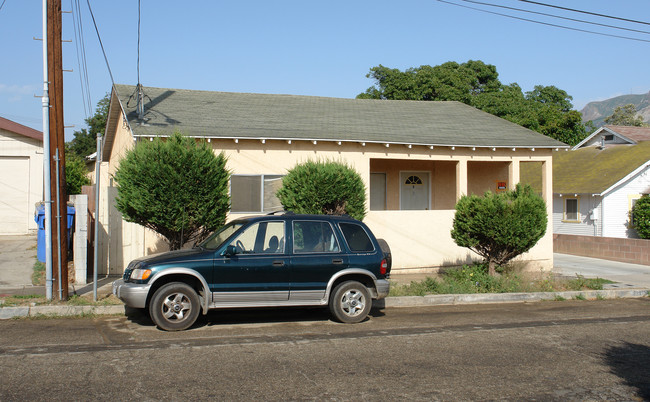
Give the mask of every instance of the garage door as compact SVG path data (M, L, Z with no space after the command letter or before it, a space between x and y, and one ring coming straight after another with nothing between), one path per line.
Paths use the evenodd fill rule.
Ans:
M29 158L25 157L0 157L0 234L28 234L28 219L33 219L33 211L29 212Z

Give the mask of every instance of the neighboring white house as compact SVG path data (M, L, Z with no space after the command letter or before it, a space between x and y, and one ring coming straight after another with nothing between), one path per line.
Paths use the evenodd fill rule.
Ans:
M34 219L35 204L43 199L43 137L41 132L4 118L0 117L0 235L23 235L37 230L37 225Z
M604 126L596 131L568 152L562 152L553 156L554 181L553 220L554 233L565 234L624 238L638 238L630 217L630 212L636 201L644 194L650 193L650 127Z

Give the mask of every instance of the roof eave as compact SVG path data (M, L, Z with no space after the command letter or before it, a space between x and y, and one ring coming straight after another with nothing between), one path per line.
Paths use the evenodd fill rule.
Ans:
M549 149L554 150L564 149L568 150L570 146L565 144L557 145L496 145L462 144L407 142L367 140L363 139L347 139L325 138L306 138L284 137L251 137L223 136L187 135L191 138L217 140L231 140L236 141L243 140L266 141L281 141L290 142L294 141L311 142L357 143L370 144L414 146L435 147L449 147L484 149L529 149L533 150L538 149ZM131 130L132 135L136 139L141 139L166 138L170 136L166 135L137 134Z

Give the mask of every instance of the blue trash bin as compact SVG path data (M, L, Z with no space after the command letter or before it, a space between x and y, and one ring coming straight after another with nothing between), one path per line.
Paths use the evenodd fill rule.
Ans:
M72 260L73 253L72 250L73 242L73 238L72 234L74 230L75 207L71 206L67 206L67 234L68 256L68 260Z
M45 214L44 205L40 204L37 205L34 218L36 223L38 224L37 241L37 259L41 262L45 262L45 247L46 249L45 240Z
M34 218L38 225L37 240L37 259L41 262L45 262L46 255L45 234L45 214L44 205L41 204L36 207L35 217ZM67 241L69 253L70 253L72 245L72 236L75 213L75 208L71 206L67 206ZM56 231L56 226L51 229Z

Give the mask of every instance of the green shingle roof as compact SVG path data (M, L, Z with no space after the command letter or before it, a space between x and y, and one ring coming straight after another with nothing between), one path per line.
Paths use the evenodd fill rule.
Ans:
M114 85L135 136L168 135L176 129L189 136L213 138L322 140L457 146L557 148L567 145L459 102L433 102L368 100L286 95L218 92L144 87L145 105L144 125L140 124L136 111L135 87L126 85Z
M600 194L614 185L642 165L650 162L650 142L643 142L636 145L619 145L600 149L596 147L587 147L572 151L555 153L553 157L553 193L577 193Z

